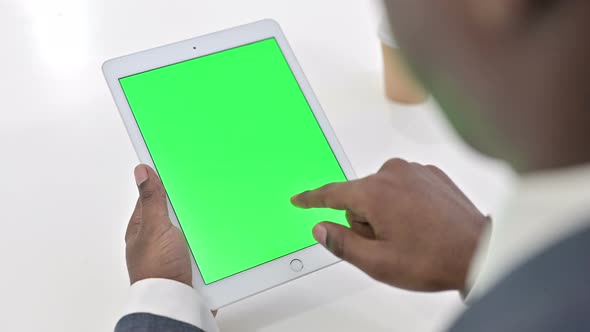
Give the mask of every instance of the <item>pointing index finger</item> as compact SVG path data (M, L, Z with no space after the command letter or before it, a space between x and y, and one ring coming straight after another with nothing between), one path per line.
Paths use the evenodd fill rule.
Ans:
M298 207L307 209L312 208L330 208L338 210L354 210L358 211L359 205L362 197L361 193L360 180L354 180L354 181L334 183L328 184L315 190L307 191L292 197L291 200L292 204Z

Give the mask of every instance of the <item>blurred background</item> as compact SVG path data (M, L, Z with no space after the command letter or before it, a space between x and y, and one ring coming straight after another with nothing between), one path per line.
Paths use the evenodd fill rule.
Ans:
M410 106L388 101L384 94L383 63L378 27L381 15L378 2L346 0L310 0L288 1L264 0L164 0L0 0L0 39L4 43L0 55L0 200L2 233L0 243L0 327L6 331L110 331L116 323L127 298L128 281L124 253L124 232L137 195L131 173L138 161L100 71L101 63L111 58L266 18L279 21L358 175L374 173L388 158L397 157L438 165L450 175L483 212L493 214L500 210L511 189L513 173L504 165L477 155L458 139L432 100ZM343 263L220 310L218 318L222 331L442 331L464 307L457 293L423 294L401 291L378 284L348 265Z

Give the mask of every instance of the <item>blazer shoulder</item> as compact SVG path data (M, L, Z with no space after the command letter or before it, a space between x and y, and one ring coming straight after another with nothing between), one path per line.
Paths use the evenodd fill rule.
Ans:
M563 240L517 268L468 309L450 331L455 332L473 331L486 332L498 331L511 332L538 332L561 331L575 332L590 331L590 316L587 308L590 308L590 228Z

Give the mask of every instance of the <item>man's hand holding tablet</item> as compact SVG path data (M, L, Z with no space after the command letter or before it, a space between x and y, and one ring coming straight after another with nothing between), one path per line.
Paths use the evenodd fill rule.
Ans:
M268 20L107 61L102 68L140 160L154 170L141 166L135 171L141 186L153 188L144 192L133 218L127 235L129 267L132 282L145 278L170 278L195 287L210 308L215 309L333 264L340 261L316 243L310 231L319 220L330 220L341 224L326 223L316 227L314 233L317 241L377 279L403 288L423 290L459 289L464 287L466 271L483 225L472 220L486 220L448 178L437 169L395 161L388 162L377 175L358 180L323 111L277 24ZM288 203L292 193L334 182L340 182L293 198L293 203L305 207L327 207L332 209L300 210ZM429 202L421 210L408 202ZM148 241L155 230L162 236ZM353 231L345 228L347 218ZM347 216L335 210L347 210ZM161 255L170 255L160 263ZM161 177L163 185L155 185Z
M107 61L102 69L141 162L151 167L161 179L165 190L170 221L182 231L191 254L192 284L202 295L209 307L215 309L334 264L340 261L318 245L309 231L318 219L328 219L345 224L345 214L331 210L304 211L291 206L289 199L293 193L330 182L344 181L355 178L354 172L280 28L275 22L267 20Z
M125 237L127 267L131 284L150 278L159 278L177 281L192 287L192 272L189 252L181 231L173 225L169 217L165 191L156 173L146 165L138 165L134 171L136 181L139 191L139 197L128 225Z

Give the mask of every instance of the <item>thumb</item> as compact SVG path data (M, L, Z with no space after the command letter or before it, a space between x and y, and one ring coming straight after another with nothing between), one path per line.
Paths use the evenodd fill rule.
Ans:
M165 220L168 220L168 210L165 191L161 182L157 174L148 166L144 165L140 165L135 168L134 174L140 195L142 227L150 227L155 226Z
M341 225L329 222L323 222L316 225L313 230L314 238L323 246L336 256L356 266L370 275L375 271L373 271L378 265L379 255L383 255L383 251L380 247L380 242L363 237L350 229Z

